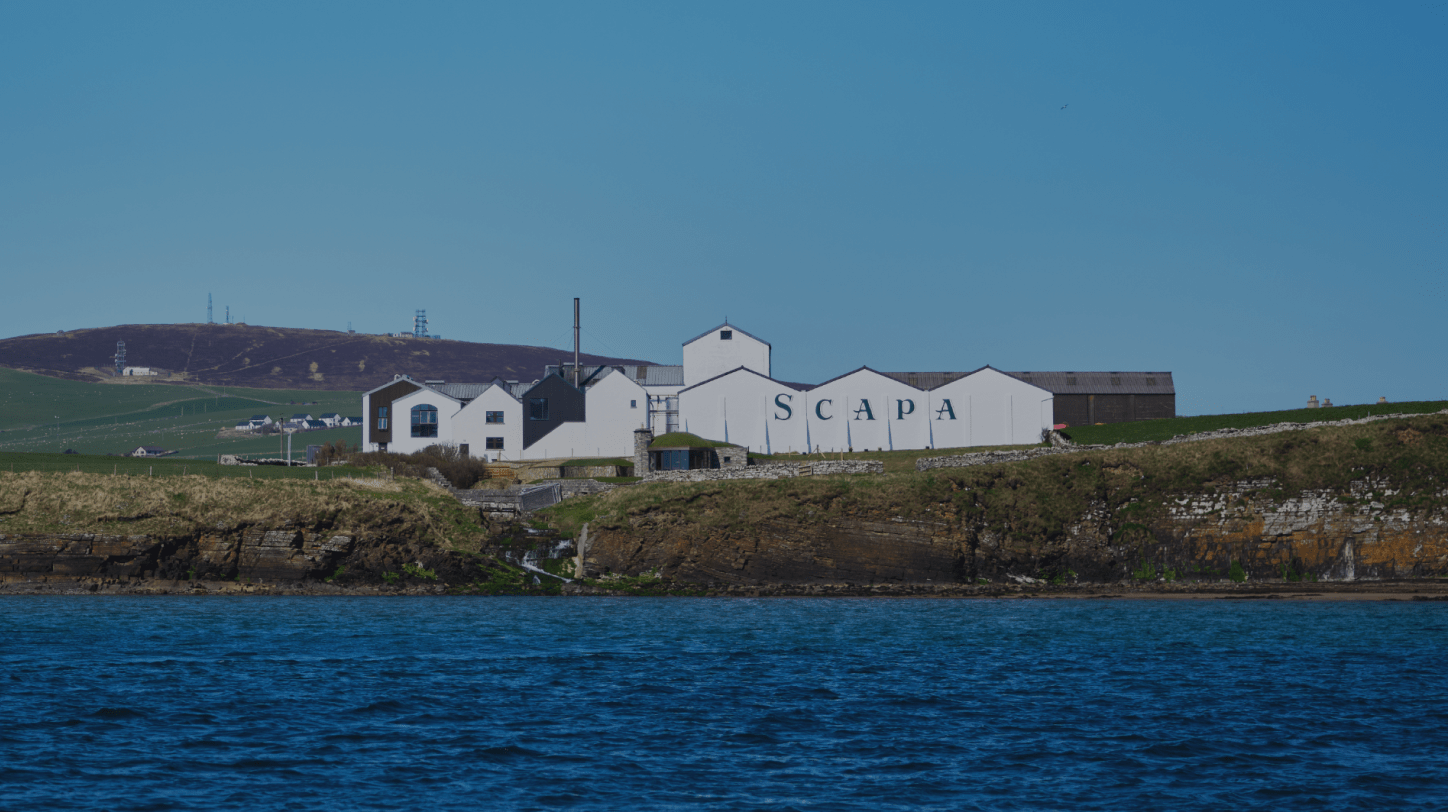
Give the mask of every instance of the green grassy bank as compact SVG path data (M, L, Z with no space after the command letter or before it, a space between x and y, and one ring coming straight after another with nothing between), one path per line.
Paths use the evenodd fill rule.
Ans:
M1428 414L1448 409L1448 401L1415 402L1338 406L1327 408L1181 417L1113 424L1069 427L1062 432L1075 442L1085 444L1107 444L1161 441L1178 436L1230 428L1238 429L1265 426L1281 423L1327 422L1389 414Z
M218 438L216 434L256 414L267 414L275 419L296 413L358 415L361 409L360 393L301 390L274 390L186 385L89 383L65 380L0 368L0 451L61 452L69 449L85 454L125 453L141 445L159 446L190 458L214 458L217 454L278 455L282 446L276 436ZM302 458L307 444L321 444L338 440L360 444L361 427L351 427L293 434L293 454Z

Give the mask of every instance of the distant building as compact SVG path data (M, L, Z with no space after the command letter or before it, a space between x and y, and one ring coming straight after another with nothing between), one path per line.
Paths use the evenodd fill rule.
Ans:
M770 344L726 322L682 344L682 366L637 365L547 366L543 378L533 382L449 383L417 380L401 375L364 394L364 448L409 453L433 444L451 445L466 455L509 460L594 456L633 457L633 431L644 427L659 432L680 431L764 453L889 449L894 450L1037 444L1053 425L1105 423L1175 416L1175 389L1170 372L1003 372L987 365L967 372L883 372L863 366L817 385L787 382L772 378ZM656 465L694 465L682 448L670 448L674 455Z
M127 456L138 457L159 457L174 453L161 447L149 446L141 446L130 452Z
M329 427L335 427L341 424L342 416L337 412L322 414L318 419Z
M154 376L158 374L157 372L148 367L138 367L128 366L123 369L122 376Z

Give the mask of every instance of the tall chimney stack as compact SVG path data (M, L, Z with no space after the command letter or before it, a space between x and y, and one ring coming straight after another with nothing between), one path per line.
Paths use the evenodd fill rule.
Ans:
M574 297L574 350L573 383L576 388L579 384L580 380L579 374L580 322L580 298Z

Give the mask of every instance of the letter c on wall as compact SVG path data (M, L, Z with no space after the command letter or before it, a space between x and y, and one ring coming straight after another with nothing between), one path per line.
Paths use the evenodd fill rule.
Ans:
M775 405L779 408L784 410L783 417L776 411L775 420L789 420L792 416L792 407L784 400L792 400L792 396L780 393L775 399Z
M822 411L822 405L829 403L833 404L831 399L824 399L817 401L815 410L818 418L822 420L827 420L833 417L825 415Z

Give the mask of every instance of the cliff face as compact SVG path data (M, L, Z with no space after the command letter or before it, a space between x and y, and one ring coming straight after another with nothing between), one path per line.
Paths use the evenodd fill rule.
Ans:
M477 565L458 553L442 551L432 545L406 541L362 543L350 536L289 527L279 529L249 528L236 532L168 537L85 534L21 534L0 536L0 582L58 583L79 581L189 580L297 584L320 581L336 575L341 583L381 583L383 573L403 573L407 564L436 573L440 581L451 577L457 582L477 576Z
M1125 578L1221 579L1236 561L1246 577L1322 580L1448 576L1448 519L1442 510L1389 509L1372 499L1373 481L1356 481L1344 492L1312 490L1279 502L1261 495L1274 483L1249 479L1211 493L1179 493L1164 517L1146 519L1099 506L1079 516L1060 537L1019 538L986 523L944 513L935 519L906 518L888 511L868 511L816 521L775 519L751 529L719 530L659 520L602 528L589 539L589 570L632 574L655 569L676 580L731 584L799 583L975 583L979 579L998 581L1019 577L1112 582Z
M1448 576L1448 492L1440 478L1448 469L1448 421L1435 416L1282 436L1201 442L1192 446L1105 450L974 469L953 469L921 474L780 483L732 483L682 490L614 492L578 517L593 519L589 551L591 571L634 574L655 569L678 580L722 584L811 583L970 583L1028 578L1050 581L1217 580L1234 575L1256 579L1327 580Z

